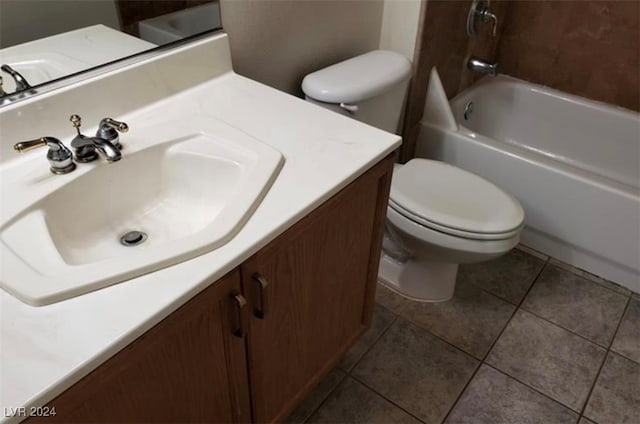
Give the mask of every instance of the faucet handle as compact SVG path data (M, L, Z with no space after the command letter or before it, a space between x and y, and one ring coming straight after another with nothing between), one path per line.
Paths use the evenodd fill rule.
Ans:
M126 133L129 129L128 125L124 122L115 120L111 118L104 118L100 123L100 127L109 127L114 129L122 133Z
M47 156L50 166L50 171L55 174L65 174L71 172L76 168L71 151L59 140L53 137L42 137L35 139L17 143L13 146L14 150L21 153L43 146L48 146L49 148Z
M20 153L26 152L42 146L46 145L46 137L42 137L32 140L24 141L17 143L13 146L14 150Z
M91 138L84 135L80 132L81 122L81 117L76 114L72 114L69 119L72 125L76 129L77 135L72 140L70 144L75 153L75 158L77 162L82 163L90 162L98 159L98 154L95 150L95 147L91 141Z
M129 130L129 126L124 122L120 121L107 117L100 121L96 135L98 137L111 142L117 149L122 149L119 137L118 132L125 133Z
M81 117L78 115L76 114L72 114L69 119L72 124L72 125L76 130L78 134L79 135L80 135Z
M492 30L491 34L494 38L497 35L498 19L496 15L490 11L490 0L473 0L471 4L467 18L467 22L466 29L469 36L475 35L477 33L476 26L476 20L485 23L492 22Z
M489 12L488 10L484 10L482 13L482 22L486 23L491 21L492 25L492 29L491 33L492 37L496 37L497 33L498 20L497 16L493 13Z

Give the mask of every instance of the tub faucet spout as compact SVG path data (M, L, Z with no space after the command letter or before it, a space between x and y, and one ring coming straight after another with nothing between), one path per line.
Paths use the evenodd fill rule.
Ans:
M467 65L468 69L485 74L491 76L497 76L497 71L498 63L490 63L484 60L474 57L472 57L468 60Z

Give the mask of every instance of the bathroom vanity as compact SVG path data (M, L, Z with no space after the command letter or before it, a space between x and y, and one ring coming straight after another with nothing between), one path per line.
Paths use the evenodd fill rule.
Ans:
M121 137L123 161L141 152L139 145L153 142L154 129L169 122L215 122L260 141L281 153L284 161L272 184L233 237L214 249L191 258L100 289L41 306L32 306L0 290L0 353L2 422L38 421L53 422L270 422L283 419L333 366L370 324L384 219L395 151L401 138L338 115L233 73L226 34L218 34L1 109L0 171L4 179L3 198L34 201L56 188L87 177L94 169L122 169L102 161L78 165L78 170L66 175L50 174L43 149L17 156L11 149L11 143L51 134L66 143L75 135L68 121L69 114L82 114L84 122L97 122L106 115L128 122L131 131ZM55 406L56 416L26 416L20 410L44 415ZM196 127L187 129L195 133L213 131ZM102 94L105 102L92 101Z
M38 419L32 418L28 422L272 422L281 420L327 372L337 364L345 352L370 324L380 251L380 247L393 161L390 155L225 276L212 284L153 328L48 404L45 411L55 408L56 416Z

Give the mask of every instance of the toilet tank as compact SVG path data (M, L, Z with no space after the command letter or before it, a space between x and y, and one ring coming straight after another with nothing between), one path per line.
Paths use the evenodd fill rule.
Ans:
M411 63L402 55L393 51L376 50L330 66L307 75L303 80L302 85L306 100L389 132L397 133L399 126L408 84L411 73Z

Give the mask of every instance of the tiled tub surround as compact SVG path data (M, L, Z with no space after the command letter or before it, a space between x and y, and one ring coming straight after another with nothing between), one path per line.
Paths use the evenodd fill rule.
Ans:
M509 1L503 20L503 29L496 58L502 73L592 99L640 111L640 6L640 2L615 0L559 1L554 0L532 1Z
M498 63L500 73L584 97L640 112L640 2L633 0L491 0L491 11L497 15L499 24L497 36L492 38L489 25L481 25L475 37L467 37L464 31L449 31L450 28L464 28L471 1L430 0L425 2L423 24L418 32L416 54L413 61L415 78L409 91L404 124L402 154L403 161L409 160L413 155L421 118L423 114L429 74L433 66L437 66L449 99L468 87L482 75L466 69L465 59L472 55Z
M527 213L521 242L551 256L623 285L635 291L640 291L640 163L640 114L567 94L556 90L501 75L494 78L485 77L450 101L439 95L438 77L434 72L431 78L427 107L415 156L442 160L477 174L517 197ZM470 114L464 112L471 102L473 106Z
M455 296L450 302L428 304L410 301L379 285L373 325L345 357L340 366L331 373L289 418L289 422L328 423L482 423L493 424L560 423L635 424L640 417L640 295L521 246L499 259L485 263L461 266Z

